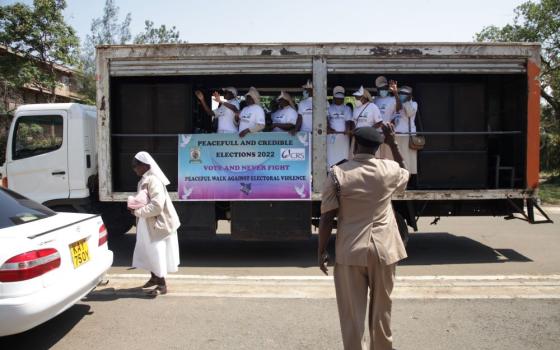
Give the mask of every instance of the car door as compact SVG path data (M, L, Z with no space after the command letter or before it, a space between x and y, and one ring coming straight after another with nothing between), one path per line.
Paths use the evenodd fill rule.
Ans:
M9 187L29 198L41 203L56 199L69 198L69 184L67 123L68 117L66 111L53 111L26 111L25 114L16 115L9 144L10 150L6 168L7 172Z

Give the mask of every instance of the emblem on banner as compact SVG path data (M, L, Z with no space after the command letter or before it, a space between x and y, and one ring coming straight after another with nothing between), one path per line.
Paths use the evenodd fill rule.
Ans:
M195 147L190 149L190 163L202 163L201 158L201 152L199 147Z

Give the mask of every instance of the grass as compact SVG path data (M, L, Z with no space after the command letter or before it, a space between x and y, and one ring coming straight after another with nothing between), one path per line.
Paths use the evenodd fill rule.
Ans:
M543 176L543 180L539 187L539 196L542 202L546 204L556 205L560 205L560 175L556 175L552 176Z

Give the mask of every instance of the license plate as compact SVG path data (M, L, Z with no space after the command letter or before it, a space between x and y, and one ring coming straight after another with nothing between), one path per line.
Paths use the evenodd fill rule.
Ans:
M90 260L89 250L87 242L85 239L73 243L69 245L74 268L77 268Z

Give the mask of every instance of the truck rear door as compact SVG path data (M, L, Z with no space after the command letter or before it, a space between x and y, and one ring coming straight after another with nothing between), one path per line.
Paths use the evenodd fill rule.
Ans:
M69 181L67 131L67 111L60 111L50 110L48 111L27 111L23 114L16 114L9 141L7 163L6 169L9 188L29 198L41 203L56 199L69 198Z

